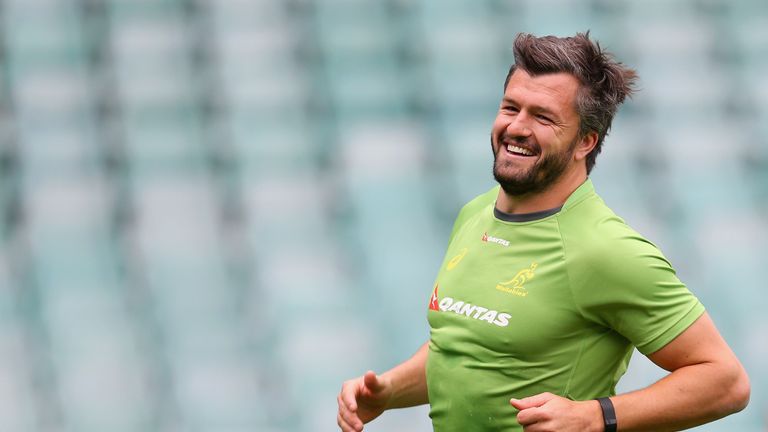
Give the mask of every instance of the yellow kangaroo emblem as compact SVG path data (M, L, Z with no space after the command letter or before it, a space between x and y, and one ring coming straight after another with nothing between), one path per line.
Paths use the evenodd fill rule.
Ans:
M497 284L496 289L504 292L523 297L527 296L528 293L524 286L526 282L534 278L535 274L534 271L537 267L537 263L532 263L530 267L519 271L511 280Z
M467 254L468 250L467 248L463 248L458 255L454 256L448 263L446 267L448 271L449 271L456 267L464 257Z

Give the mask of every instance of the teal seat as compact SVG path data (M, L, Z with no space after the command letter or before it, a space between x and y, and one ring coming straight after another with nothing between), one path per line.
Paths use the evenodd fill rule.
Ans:
M106 3L110 15L118 19L129 19L144 16L167 17L176 17L181 15L186 7L190 5L189 0L165 0L161 1L145 0L107 0Z
M181 423L192 430L209 431L224 430L243 431L260 429L267 422L268 410L272 402L264 398L259 385L258 366L244 357L235 357L213 353L202 356L183 356L172 358L173 372L173 395L178 408L178 415Z
M124 117L123 122L125 156L128 163L135 175L163 175L169 173L177 173L181 174L198 173L205 169L206 159L206 143L201 121L197 113L193 111L161 113L155 116L147 115Z
M627 6L625 11L627 19L634 20L638 22L644 21L654 23L668 23L687 18L696 18L697 9L696 2L690 0L677 2L667 2L663 0L652 0L641 4L630 1L622 2Z
M418 129L401 124L377 125L369 130L362 128L360 134L350 133L342 143L344 165L343 178L346 195L344 206L349 209L348 231L353 237L364 241L356 260L364 271L362 283L366 297L371 300L367 308L372 319L393 330L388 343L412 347L419 335L407 335L402 331L404 327L422 319L424 299L428 297L434 278L435 270L439 265L442 240L437 238L438 228L434 222L430 190L421 165L426 152L433 150L432 144L427 145ZM399 312L396 316L377 306L394 298L398 299Z
M266 118L277 113L293 116L304 106L305 100L313 91L307 68L299 58L298 53L310 50L302 42L302 30L298 17L288 14L286 3L272 0L254 2L236 1L216 1L209 4L212 21L211 47L216 56L214 79L220 87L214 101L225 108L234 116L257 112L259 117Z
M328 147L329 136L310 119L298 115L291 119L277 119L269 120L255 113L240 113L229 116L228 124L234 156L246 181L255 181L260 178L281 177L292 171L318 173L321 166L331 158L333 153Z
M78 358L67 365L58 364L59 382L58 391L62 398L62 422L65 427L71 430L87 431L110 430L125 432L152 428L152 413L149 405L150 391L144 383L146 372L136 367L137 360L125 354L117 352L108 356L100 354ZM107 383L115 391L107 394L102 390Z
M257 61L250 60L246 57L242 59L229 59L223 64L222 72L226 80L221 89L221 99L231 111L233 115L257 113L263 121L275 116L290 117L302 114L302 109L312 92L307 72L296 62L282 56L274 56L268 61L261 60ZM247 52L246 56L254 53Z
M445 24L450 26L451 24L471 22L481 22L490 18L493 10L494 5L493 1L485 0L473 2L468 2L461 0L448 0L439 2L435 2L430 0L415 0L415 8L418 15L423 21L423 25L438 25Z
M142 366L143 358L137 347L135 317L130 313L124 284L119 273L119 259L109 231L110 217L109 197L96 178L86 176L79 178L24 178L24 186L29 244L29 269L34 271L26 281L27 301L26 313L32 330L44 332L51 361L38 367L49 368L55 382L45 384L62 397L62 426L78 430L129 430L147 427L149 413L147 388L142 386L142 378L147 372ZM102 391L106 382L114 391L107 396Z
M276 22L281 23L290 21L297 16L288 13L289 7L285 2L277 0L260 0L256 1L242 0L216 0L207 2L207 10L211 15L212 20L221 31L226 31L227 28L238 27L256 27L260 28L269 27L275 24Z
M317 82L325 82L325 89L341 122L363 119L403 117L407 114L409 81L403 76L398 53L396 23L383 2L365 4L346 0L324 0L317 3L312 16L318 47L319 60L315 67Z
M743 147L739 156L741 168L741 176L756 207L763 210L768 209L768 153L766 150L763 131L766 127L757 127L754 132L747 135L748 144Z
M13 215L18 208L17 191L17 181L14 174L4 170L0 172L0 181L3 181L0 185L0 208L4 209L0 214L0 250L4 250L8 240L12 231ZM0 156L4 157L5 155Z
M118 14L112 16L110 46L112 53L115 72L117 95L127 111L131 113L160 108L171 108L193 104L196 100L197 83L193 75L192 62L190 54L192 41L182 16L176 14L144 13L122 15Z
M497 185L492 175L493 157L490 140L491 127L495 113L490 112L485 116L467 117L446 115L434 128L440 133L440 140L445 143L445 149L447 153L447 162L450 167L447 174L447 178L451 185L450 189L455 191L453 198L454 208L449 217L455 217L458 213L458 206L462 205L478 195L487 191Z
M224 240L218 237L218 210L216 196L207 177L187 176L146 177L135 183L138 221L136 235L139 270L146 284L146 290L159 335L156 343L164 352L168 362L171 386L166 389L177 404L179 422L194 430L237 430L258 429L263 422L263 413L250 356L251 337L245 320L248 307L242 303L247 297L230 273L223 246ZM182 216L193 213L197 216L191 219Z
M191 40L183 16L180 12L181 3L129 2L114 2L110 11L112 35L111 41L118 99L122 124L119 125L124 135L124 145L129 163L139 172L176 171L198 170L204 165L204 134L200 111L199 84L193 72L190 51Z
M337 24L341 25L355 23L361 26L364 22L375 26L380 23L388 21L389 15L387 8L387 2L380 2L362 3L352 0L317 0L314 5L314 14L317 20L330 25Z
M582 2L572 2L565 0L546 0L544 1L529 1L523 2L515 10L520 17L520 25L514 30L541 35L570 36L578 32L588 31L594 21L588 3Z
M85 117L80 119L72 119L68 121L62 118L45 122L38 119L34 121L30 118L26 118L18 122L18 134L20 163L27 175L37 178L41 178L78 176L85 172L95 176L100 171L102 150L92 119Z
M10 60L8 64L9 69L22 78L29 70L43 70L53 67L64 67L83 66L86 61L86 42L83 38L82 21L77 9L73 4L47 1L39 2L14 1L4 1L3 10L6 39L7 55Z
M12 295L9 291L12 286L4 261L6 257L0 252L0 296L0 353L0 380L5 401L0 408L0 429L31 432L37 429L37 418L41 408L34 403L39 383L34 383L33 378L36 369L31 365L34 358L25 346L24 342L28 329L25 322L18 315L17 307L14 303Z

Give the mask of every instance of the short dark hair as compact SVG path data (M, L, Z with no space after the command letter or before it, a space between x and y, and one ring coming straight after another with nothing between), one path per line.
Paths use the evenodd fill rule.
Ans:
M514 42L514 63L510 68L503 87L505 92L512 74L519 68L534 76L544 74L563 72L571 74L579 80L580 84L575 108L580 120L579 133L581 137L594 130L598 135L597 145L586 158L587 173L591 172L619 105L634 92L638 76L635 70L629 68L618 62L612 54L602 49L598 42L590 41L588 32L578 33L574 36L562 38L553 36L538 37L525 33L518 34Z

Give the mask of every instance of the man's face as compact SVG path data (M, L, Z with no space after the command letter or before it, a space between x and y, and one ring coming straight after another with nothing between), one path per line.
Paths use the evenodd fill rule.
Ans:
M579 118L575 108L575 100L579 86L578 80L570 74L560 73L532 76L518 68L511 77L492 128L491 141L494 158L493 175L508 195L518 195L541 192L554 182L575 163L573 156L576 146L579 142Z

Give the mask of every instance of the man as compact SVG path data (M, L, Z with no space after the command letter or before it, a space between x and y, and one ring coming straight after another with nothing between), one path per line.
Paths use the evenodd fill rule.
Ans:
M591 431L678 430L709 422L745 408L750 390L746 373L696 298L683 285L658 249L624 224L597 196L588 177L618 106L632 93L636 75L582 33L570 38L536 37L521 33L514 42L515 63L509 71L499 112L492 128L493 173L500 186L474 199L459 212L428 306L430 338L413 357L380 376L370 372L344 383L338 398L338 424L343 431L357 431L387 409L430 403L434 431ZM615 396L615 384L625 371L634 346L670 374L645 389Z

